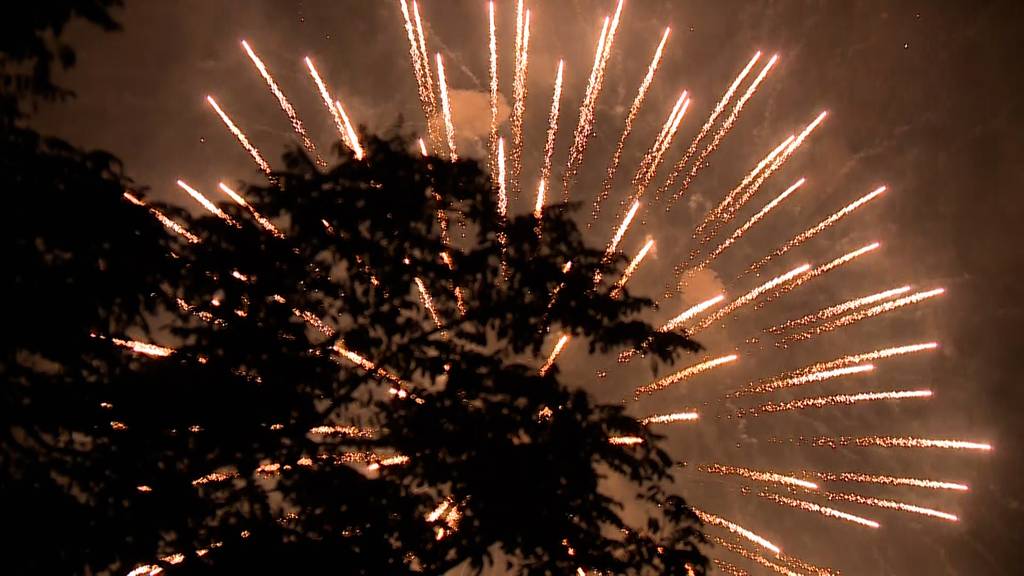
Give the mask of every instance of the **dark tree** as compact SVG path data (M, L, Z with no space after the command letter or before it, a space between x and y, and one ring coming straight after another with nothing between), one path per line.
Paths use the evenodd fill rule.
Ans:
M169 572L257 573L331 569L349 574L442 573L465 562L478 569L499 558L517 572L562 574L584 569L619 574L705 572L696 519L670 487L671 461L652 433L617 405L599 405L576 383L562 381L557 365L544 375L537 373L558 334L572 335L572 344L597 355L637 347L668 363L697 345L683 335L657 332L637 317L651 302L628 293L612 299L607 281L594 289L595 270L613 280L624 262L586 245L564 205L547 210L538 236L532 216L500 220L492 183L475 162L453 163L412 153L407 137L364 137L367 160L357 160L344 149L326 172L295 151L271 185L246 187L243 194L255 211L274 221L272 232L245 207L221 203L226 219L155 207L186 226L195 241L163 228L151 208L123 197L129 184L115 159L42 138L12 121L6 123L0 185L15 216L4 230L13 268L4 279L6 314L13 339L3 348L2 502L18 521L5 564L15 573L125 573L140 565L158 565ZM622 503L608 494L607 477L620 476L633 491ZM130 348L131 340L173 347L161 354ZM624 505L647 520L634 526L623 519ZM615 436L639 437L639 445L612 445ZM440 327L423 304L421 287L431 298ZM51 26L34 21L32 30L58 30L66 18Z

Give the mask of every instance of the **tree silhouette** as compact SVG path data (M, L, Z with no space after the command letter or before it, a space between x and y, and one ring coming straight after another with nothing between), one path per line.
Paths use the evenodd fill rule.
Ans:
M584 570L620 574L705 572L697 522L682 499L669 491L671 461L654 435L618 405L597 404L578 384L563 382L557 365L542 375L537 371L560 333L595 355L637 347L666 363L698 346L683 334L659 332L637 318L652 302L626 292L613 299L607 282L594 287L595 271L614 279L624 262L586 245L566 206L549 207L539 223L531 216L500 218L493 183L475 162L419 156L407 136L363 137L366 161L339 147L337 163L323 171L300 151L290 152L271 185L240 187L248 204L220 203L222 214L197 217L169 207L144 205L114 158L42 138L11 120L5 130L1 186L16 216L4 230L14 266L5 279L6 310L15 339L4 348L3 503L19 519L7 564L15 573L143 572L256 573L328 568L354 574L442 573L463 563L477 570L502 560L515 572L561 574ZM187 227L185 235L164 229L154 209ZM621 477L632 493L611 496L607 478ZM168 346L163 352L130 347L129 340ZM639 444L612 444L615 436L639 437ZM640 524L626 522L623 506L642 517Z

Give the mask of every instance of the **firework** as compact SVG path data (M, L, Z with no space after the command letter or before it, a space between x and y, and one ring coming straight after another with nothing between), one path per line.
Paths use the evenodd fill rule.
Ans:
M621 161L621 157L627 140L632 130L635 120L641 109L660 62L666 44L670 33L670 28L666 28L659 44L649 65L647 73L638 89L637 94L627 114L622 132L606 172L606 176L600 192L593 204L592 215L592 220L596 220L600 211L600 205L610 194L613 180Z
M826 380L847 375L871 372L875 367L871 364L863 364L839 368L818 370L792 377L779 379L773 379L737 392L732 396L741 396L749 394L771 392L777 390Z
M796 327L819 322L858 308L881 301L887 300L893 297L907 292L911 289L910 285L888 290L850 300L836 305L825 308L814 313L767 328L763 331L773 334L779 334Z
M688 93L684 90L677 100L668 118L663 125L661 130L648 150L644 155L631 181L635 189L633 198L639 198L652 180L661 162L663 156L668 147L689 104Z
M776 473L753 470L741 467L731 466L716 464L698 466L698 470L705 473L721 475L733 475L757 482L779 484L792 487L797 487L815 491L818 487L815 483L791 476Z
M348 136L349 146L353 151L356 159L361 161L364 157L365 153L358 139L358 136L340 100L335 100L334 105L341 117L344 125L345 131Z
M294 108L276 83L263 62L252 49L247 41L243 40L241 44L251 60L267 84L272 93L276 97L281 108L289 119L296 134L299 138L304 148L313 155L317 163L323 167L327 164L320 157L315 146L308 136L305 129Z
M176 183L181 188L200 204L210 212L232 226L236 227L240 226L232 218L221 210L205 196L193 188L183 181L179 179Z
M520 189L519 180L522 168L523 124L527 91L528 57L530 33L530 11L526 10L524 18L523 11L523 1L519 0L517 10L517 27L515 65L513 87L513 106L510 124L512 135L511 164L511 186L513 198L518 199Z
M757 415L812 408L818 408L848 405L865 402L884 400L894 400L931 397L933 393L929 390L914 390L910 391L897 391L833 395L808 398L779 403L766 403L754 408L747 409L737 414L738 416L749 415L757 416Z
M741 307L750 303L766 292L790 280L800 274L810 269L810 264L804 264L753 289L743 296L720 309L716 312L691 329L691 333L695 333L708 327L718 321L727 317Z
M890 500L862 496L857 494L825 492L823 495L830 500L836 500L860 504L880 508L908 512L955 522L959 520L957 516L946 512Z
M339 341L333 345L333 350L341 356L370 373L377 375L403 387L407 385L401 378L383 368L378 367L371 361L359 354L346 348L344 344Z
M714 297L699 303L685 310L681 313L667 322L659 328L659 331L666 332L675 330L681 326L687 321L693 318L723 301L725 298L725 294L719 294Z
M712 557L711 560L715 567L730 576L750 576L750 573L742 569L735 565L716 557Z
M761 555L750 551L743 547L718 537L713 536L709 539L714 543L746 559L754 562L779 574L786 576L803 576L803 575L771 561Z
M395 455L393 456L387 457L371 463L366 469L370 471L376 471L383 467L388 467L392 466L403 465L409 462L410 458L404 455Z
M853 202L806 231L798 235L772 253L750 266L748 272L756 271L773 258L781 255L793 248L800 245L841 220L861 206L869 202L886 191L886 187L882 186Z
M305 62L312 78L325 105L334 120L336 128L342 140L355 154L356 158L361 160L363 157L363 151L359 144L351 125L339 101L333 101L327 88L313 62L310 57L306 57Z
M875 242L843 255L802 275L783 285L757 305L758 308L776 300L783 295L811 280L819 277L861 257L880 248L881 243Z
M715 368L722 365L730 363L738 359L738 355L734 354L724 356L715 358L704 361L659 379L647 385L641 386L635 389L634 394L634 399L638 399L643 394L650 394L664 389L671 385Z
M399 0L409 43L409 52L415 78L417 82L417 87L419 98L427 124L428 134L432 144L436 146L439 141L435 120L436 110L436 102L434 96L428 63L420 51L416 31L411 18L406 0Z
M879 484L889 486L905 486L939 490L968 491L969 487L965 484L924 479L865 474L852 472L845 472L839 473L802 471L806 475L810 475L830 482Z
M643 443L644 441L642 438L634 436L617 436L609 438L609 443L615 445L628 446L637 445Z
M551 107L549 114L547 134L544 149L544 155L540 177L541 181L539 190L543 192L547 188L550 177L553 155L558 127L559 111L563 79L564 61L560 60L557 69ZM537 205L538 209L543 207L543 198L539 191Z
M847 521L864 526L877 529L881 526L878 522L859 516L837 510L832 508L819 505L815 503L792 498L769 492L762 492L760 496L778 504L821 514L828 517L839 519Z
M154 358L164 358L172 355L175 351L174 349L153 344L133 340L129 340L117 338L111 338L110 341L116 345L129 350L135 353Z
M266 230L276 237L281 238L285 237L273 224L273 223L262 215L241 196L222 182L217 186L234 201L240 206L247 209L258 223Z
M200 238L191 233L181 225L175 222L158 210L149 206L140 199L128 192L124 192L123 197L133 204L142 207L146 207L155 218L165 227L181 236L191 243L201 243Z
M494 1L490 0L488 9L489 27L489 92L490 126L488 144L490 169L493 174L495 170L495 163L497 151L498 127L498 65Z
M541 367L538 372L540 376L545 376L547 373L557 360L558 357L570 339L569 334L562 334L553 349L549 356Z
M640 205L638 200L633 202L632 206L623 219L606 248L602 261L606 263L610 261L623 237L628 229ZM595 287L599 284L602 277L601 271L596 269L593 280Z
M865 310L846 315L817 327L811 330L794 334L780 340L780 343L798 340L805 340L817 335L844 327L859 321L892 311L905 306L917 303L944 293L944 289L939 288L918 293L869 308Z
M437 52L436 57L439 89L446 133L446 137L449 153L449 159L454 163L458 158L455 141L454 127L452 119L452 112L443 62L441 54Z
M790 385L798 385L804 382L798 380L791 383L783 383L791 379L810 376L816 372L824 372L848 367L866 362L925 351L937 349L939 344L933 342L893 347L857 354L844 356L830 361L819 362L773 377L759 381L755 391L767 391Z
M988 451L992 450L991 444L957 440L929 439L906 437L875 436L865 437L842 437L834 438L819 436L811 440L811 446L844 447L850 446L865 447L904 448L935 448L957 450Z
M268 177L272 179L272 172L271 168L260 152L255 146L251 144L247 137L237 126L218 104L213 97L208 95L206 100L218 115L229 130L235 137L241 145L249 154L257 165Z
M426 145L423 139L424 138L418 138L418 143L419 149L421 153L421 156L426 157L429 155L427 149Z
M414 281L418 289L421 302L424 307L428 312L436 327L440 332L443 338L447 338L447 333L444 329L443 323L439 317L431 296L421 278L415 277Z
M624 287L654 245L654 239L648 239L642 248L634 257L627 266L619 280L615 284L610 294L612 298L616 298L620 296Z
M694 421L699 419L699 414L696 412L678 412L676 413L657 415L652 415L644 418L640 421L645 425L656 424L665 424L686 421Z
M768 540L749 530L739 525L712 514L705 512L694 507L690 507L702 522L723 528L734 534L770 551L775 554L780 554L782 549Z

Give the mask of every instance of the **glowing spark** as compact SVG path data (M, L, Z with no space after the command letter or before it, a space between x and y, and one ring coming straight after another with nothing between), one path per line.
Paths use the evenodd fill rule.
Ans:
M274 95L277 99L281 108L290 120L294 131L299 137L305 149L316 158L317 165L327 165L319 156L313 143L309 138L303 125L291 103L280 89L262 61L244 39L241 44Z
M864 437L845 437L831 438L822 436L813 438L812 446L845 447L849 446L866 447L903 448L938 448L956 450L992 451L991 444L956 440L924 439L920 438L876 436Z
M273 223L263 216L243 198L236 192L223 183L219 183L218 187L234 201L239 205L249 210L254 219L266 230L276 237L281 238L285 237L273 224Z
M730 563L719 558L715 558L711 558L712 562L716 568L732 576L750 576L750 573Z
M525 103L528 91L527 87L528 57L530 33L530 10L526 11L524 19L523 12L523 1L519 0L517 12L517 35L513 89L513 106L510 124L512 135L511 164L511 187L514 199L518 199L520 188L519 179L522 168L523 128L523 121L526 108Z
M641 444L645 441L642 438L634 436L617 436L609 438L609 443L615 445L620 445L629 446Z
M346 133L348 136L348 144L353 151L356 159L361 160L364 158L365 154L364 150L358 140L358 136L343 107L340 100L335 100L334 104L336 109L340 115L343 122Z
M657 171L664 153L670 145L682 117L689 105L689 100L685 89L680 95L657 137L644 155L631 181L635 189L634 198L640 197Z
M914 390L912 391L899 391L833 395L808 398L779 403L767 403L754 408L749 408L737 415L741 416L745 414L755 415L813 408L819 408L853 404L863 402L886 400L895 400L917 398L927 398L932 396L932 392L928 390Z
M405 387L405 383L396 375L383 368L378 367L372 362L366 358L346 348L343 343L339 341L333 346L333 350L340 355L368 372L375 374L390 381ZM397 390L399 397L405 397L405 390Z
M772 472L765 472L739 467L716 464L698 466L698 470L705 473L723 475L733 475L742 477L746 479L759 482L779 484L813 490L818 488L817 484L798 478Z
M146 343L138 341L115 338L110 339L114 344L127 349L135 353L155 358L163 358L172 355L175 351L174 349L153 344Z
M550 177L552 163L552 159L558 127L559 111L563 80L564 61L560 59L556 74L551 108L549 114L547 135L544 150L544 157L541 170L541 186L546 190ZM537 205L542 207L543 199L539 195Z
M439 139L435 122L436 107L429 67L429 63L420 52L416 31L411 18L406 0L399 0L409 43L409 52L414 74L417 84L418 94L427 124L428 134L432 144L436 145Z
M305 62L310 73L318 89L318 91L326 107L332 116L339 134L345 145L354 151L357 159L362 159L363 153L350 130L350 126L346 127L347 122L343 120L340 106L336 106L332 99L328 90L313 62L310 57L306 57Z
M164 226L168 229L178 234L191 243L201 243L200 238L193 234L158 210L149 206L140 199L127 192L123 192L123 197L133 204L147 208L154 217Z
M410 457L403 455L394 455L372 463L367 468L368 470L373 471L379 470L381 468L406 464L410 461Z
M659 331L664 332L674 331L686 322L723 301L725 298L725 294L719 294L714 297L699 303L685 310L681 313L667 322L659 328Z
M196 479L192 481L192 485L196 487L207 484L223 482L230 479L239 478L239 473L232 471L225 472L213 472Z
M910 285L888 290L847 301L818 311L800 318L793 320L765 329L767 333L778 334L793 328L825 320L866 305L886 300L907 292L911 289Z
M861 483L868 483L892 486L905 486L941 490L968 491L969 487L965 484L931 480L880 475L873 475L849 472L837 473L803 471L804 474L812 475L824 480L832 482Z
M349 425L322 425L310 429L309 433L314 435L325 436L343 436L349 438L368 439L372 438L376 435L376 431L372 428L366 428Z
M731 354L702 362L689 367L659 379L649 384L636 388L634 394L634 399L638 399L641 394L650 394L664 389L671 385L715 368L722 365L730 363L738 359L738 355Z
M761 56L760 50L752 58L736 78L712 111L708 119L702 127L680 160L676 163L666 181L658 190L656 196L656 201L660 199L663 193L672 187L701 142L715 123L719 115L723 112L739 86L752 69Z
M766 492L758 495L778 504L821 514L828 517L844 520L864 526L878 529L881 525L876 521L810 502L796 499L772 493Z
M769 550L775 554L779 554L782 550L770 541L739 525L709 513L704 512L691 506L691 508L702 522L723 528L736 535L746 539L755 544Z
M634 201L630 209L623 219L608 245L607 245L603 259L605 263L609 262L630 225L635 216L640 204L638 200ZM595 286L599 284L602 276L601 271L597 270L594 275L593 281Z
M825 492L824 496L831 500L835 500L855 503L880 508L908 512L955 522L959 520L957 516L946 512L890 500L862 496L857 494Z
M441 331L442 337L447 338L447 334L444 329L444 326L437 313L432 298L422 280L417 276L414 280L418 289L421 302L431 317L436 327Z
M455 141L454 128L452 120L452 114L444 68L443 61L440 53L436 53L438 80L442 109L446 131L446 135L449 152L449 157L452 162L458 161Z
M874 306L865 310L846 315L810 330L789 336L779 341L782 343L797 340L805 340L822 333L831 331L854 323L858 321L872 317L943 294L944 288L939 288L932 290L920 292L909 296Z
M545 196L545 182L541 179L538 189L533 214L536 221L537 219L537 233L539 237L541 233L540 220L542 219Z
M418 141L419 148L422 156L425 157L429 156L424 140L421 138L419 138Z
M741 307L753 301L766 292L806 271L811 268L809 264L804 264L755 288L743 296L720 309L716 312L691 329L691 334L698 332L727 317Z
M712 152L716 150L722 140L735 124L743 108L747 102L754 94L767 75L778 61L778 55L773 55L772 57L737 102L730 114L722 123L712 140L700 154L681 184L680 190L673 195L671 202L677 201L685 191L704 165L707 158Z
M627 266L619 280L615 284L610 294L612 298L618 298L626 284L644 259L655 243L653 239L649 239L641 249L634 257Z
M661 415L654 415L643 418L641 422L646 425L655 424L665 424L683 421L693 421L699 419L699 414L696 412L680 412Z
M793 387L847 375L869 372L874 370L874 366L870 363L839 368L815 371L787 378L770 380L760 385L736 392L733 396L741 396L756 393L764 393L786 388Z
M495 9L493 0L489 4L489 95L490 117L489 146L489 160L492 173L497 152L498 128L498 72L495 15Z
M881 243L875 242L874 243L864 246L837 258L797 278L781 287L757 306L760 307L775 300L805 283L813 279L821 276L833 270L867 254L881 247Z
M754 264L747 271L755 271L772 259L805 242L836 223L863 205L885 192L886 187L882 186L855 201L827 218L815 226L798 235L775 251Z
M721 538L711 536L711 541L734 553L784 576L804 576L785 567L770 561L761 555L748 550L741 546L727 541ZM729 568L722 571L730 572Z
M189 194L196 201L209 211L229 224L236 227L240 226L233 219L221 210L212 202L202 194L181 180L177 180L177 185Z
M660 62L666 44L670 33L670 28L666 27L661 40L649 65L647 73L639 88L625 120L623 129L606 172L606 176L600 192L593 204L592 219L596 220L599 214L601 204L609 196L614 178L620 163L622 154L627 140L633 128L633 124L641 109Z
M558 357L570 339L570 335L566 334L562 334L553 349L549 356L541 367L538 372L540 376L545 376L547 373L557 360Z
M301 318L312 327L322 333L325 337L330 338L335 335L336 331L322 320L315 314L309 311L303 311L297 308L292 310L295 315Z
M452 503L450 499L445 499L431 512L426 516L426 521L430 523L436 522L444 513L448 510Z
M235 124L211 96L206 96L207 101L219 116L224 124L253 159L257 165L268 177L272 179L272 170L268 163L256 147L252 145L246 136Z
M153 564L145 564L139 566L128 572L126 576L158 576L164 573L163 567Z

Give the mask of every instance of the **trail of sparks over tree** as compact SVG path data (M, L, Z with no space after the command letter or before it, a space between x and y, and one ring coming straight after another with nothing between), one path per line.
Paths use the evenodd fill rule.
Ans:
M827 517L839 519L847 521L864 526L876 529L880 527L879 523L873 520L814 503L785 496L769 492L763 492L758 495L778 504L821 514Z
M446 132L446 137L449 153L449 159L453 162L458 160L455 140L454 125L452 119L452 113L442 56L437 52L436 57L439 89Z
M417 286L421 302L424 307L428 312L435 325L441 332L442 338L447 338L447 334L444 329L444 325L439 316L434 305L432 298L421 278L417 277L414 280Z
M251 144L247 137L221 108L212 96L207 95L206 100L218 115L222 121L240 144L249 154L260 169L266 174L269 179L273 180L272 170L268 163L257 148Z
M823 436L811 438L810 445L818 447L846 447L850 446L863 447L904 448L935 448L957 450L989 451L993 448L990 444L958 440L930 439L907 437L876 436L862 437L848 437L842 436L834 438Z
M756 271L773 258L781 255L793 248L802 244L836 223L857 209L885 192L886 187L882 186L853 202L806 231L798 235L772 253L750 266L748 272Z
M234 190L221 182L217 186L235 202L242 207L247 209L255 220L266 230L276 237L284 239L284 235L276 228L272 222L261 214Z
M139 341L116 338L110 338L111 342L118 346L129 350L135 353L155 358L165 358L175 353L175 349Z
M490 126L488 143L489 159L489 165L493 174L496 170L496 164L498 132L498 64L494 0L489 2L489 92Z
M747 529L739 525L712 514L703 511L691 506L691 510L695 513L702 522L723 528L736 535L746 539L751 542L776 554L781 553L781 549L770 541Z
M513 89L513 107L510 122L512 137L511 162L511 177L510 182L513 199L518 199L520 191L520 177L522 169L523 124L526 107L525 103L528 91L527 83L528 69L528 58L530 34L530 13L528 9L523 15L523 1L519 0L517 10L517 35Z
M230 216L225 213L206 197L183 181L179 179L176 183L181 188L200 204L210 212L230 225L235 227L239 227L238 223L233 220Z
M570 338L569 334L562 334L556 343L551 353L538 372L540 376L544 376L549 371L568 342Z
M334 100L334 106L340 115L344 125L345 130L348 136L349 146L353 151L356 159L361 161L365 156L365 152L358 140L358 136L340 100Z
M755 288L743 296L717 311L692 328L689 333L694 334L729 316L738 309L752 302L766 292L802 273L806 271L810 268L810 264L804 264Z
M498 148L498 193L497 212L499 229L497 234L502 252L501 266L502 270L502 276L505 277L506 273L505 253L507 248L507 239L506 232L508 203L507 186L506 160L505 156L504 139L499 139Z
M648 253L654 246L655 242L653 239L649 239L634 257L627 266L622 275L615 284L609 295L613 298L617 298L621 295L622 291L626 284L642 262Z
M606 248L602 261L604 263L610 262L613 255L635 216L639 206L639 201L634 201L632 206L623 219ZM599 269L594 272L593 282L595 287L601 282L602 275Z
M810 490L815 490L819 487L815 483L795 477L772 472L758 471L740 467L717 464L710 464L706 465L699 465L698 470L705 473L721 475L733 475L757 482L770 483L802 488Z
M725 300L725 295L721 294L699 303L685 310L661 326L658 330L660 332L668 332L673 331L681 327L684 323L721 302ZM618 360L619 363L627 363L635 356L641 352L636 348L619 353Z
M944 293L943 287L931 290L920 292L909 296L874 306L865 310L849 314L806 331L791 335L781 339L779 343L785 343L793 341L806 340L820 334L841 328L862 320L882 314L935 297Z
M768 303L772 302L789 292L809 281L832 271L837 268L853 261L881 247L880 243L874 242L837 258L806 273L780 287L761 302L757 307L760 308Z
M860 504L873 507L906 512L913 513L954 522L959 521L958 517L951 513L891 500L862 496L857 494L843 493L825 492L824 496L830 500L836 500Z
M145 202L128 192L124 192L123 197L133 204L142 207L146 207L149 211L163 226L181 236L191 243L200 243L201 241L199 237L193 234L181 225L174 221L158 210L148 206Z
M708 119L698 132L696 136L679 161L675 164L666 181L657 191L655 201L659 200L664 193L673 186L690 159L696 151L700 143L712 128L720 114L724 111L739 86L752 69L761 56L761 52L759 50L751 59L746 66L735 79L723 96L713 109Z
M569 193L569 189L581 164L594 127L594 110L603 85L605 71L611 52L618 27L624 0L619 0L614 14L610 21L606 20L595 56L595 62L583 101L580 107L580 114L563 179L563 195L567 200Z
M428 63L420 51L415 28L411 18L406 0L399 0L409 43L409 53L417 85L418 96L424 113L429 138L433 146L438 146L440 140L436 124L436 101L433 93L432 82Z
M839 473L802 471L804 475L813 476L830 482L845 483L860 483L879 484L889 486L904 486L939 490L968 491L970 487L961 483L882 475L875 475L852 472L843 472Z
M668 118L663 125L661 130L650 147L644 155L631 181L634 188L633 198L638 198L654 176L659 166L664 153L667 149L689 104L688 93L684 90L676 102Z
M644 418L640 421L645 425L658 424L666 424L687 421L694 421L699 419L699 413L695 412L678 412L676 413L657 415L652 415Z
M774 55L764 67L735 105L729 116L722 123L712 140L699 155L677 191L670 200L670 204L678 200L683 194L704 165L709 155L716 150L722 140L735 124L743 108L756 91L778 60L778 55Z
M730 395L736 397L759 393L766 393L781 389L788 388L821 381L852 374L857 374L874 371L873 364L860 364L851 366L826 370L820 370L788 378L772 380L736 392Z
M320 157L315 146L308 136L305 129L294 108L271 75L263 62L244 39L241 44L249 57L267 84L269 88L278 101L281 108L289 119L296 134L307 151L314 156L316 163L321 166L326 166L326 162Z
M739 412L737 416L767 414L811 408L820 408L847 405L871 401L928 398L932 396L932 392L928 390L913 390L911 391L897 391L831 395L807 398L778 403L768 403Z
M609 443L615 445L629 446L641 444L645 441L642 438L634 436L617 436L609 438Z
M634 392L634 401L644 394L650 394L664 389L678 382L689 378L710 370L722 365L733 362L738 359L738 355L731 354L704 361L664 377L660 378L649 384L642 386L636 388Z
M910 291L911 286L904 286L849 300L839 304L822 309L814 313L767 328L763 331L772 334L780 334L797 327L822 321L869 304L880 302Z
M321 98L332 117L340 137L346 146L350 148L355 154L357 159L363 159L363 152L357 141L353 137L351 126L347 123L347 118L343 119L340 106L335 104L326 85L322 79L311 58L306 57L305 62L312 78L316 85Z
M560 60L557 69L551 107L548 120L548 127L544 150L544 155L541 170L536 207L543 208L544 196L549 185L555 141L557 135L560 104L563 80L564 61Z
M638 89L637 94L627 114L622 132L606 172L606 176L599 195L594 201L592 211L592 220L596 220L600 212L601 203L605 201L610 194L613 181L621 160L622 154L627 140L632 131L633 125L642 107L661 60L670 32L670 28L666 27L661 40L649 65L647 73Z

